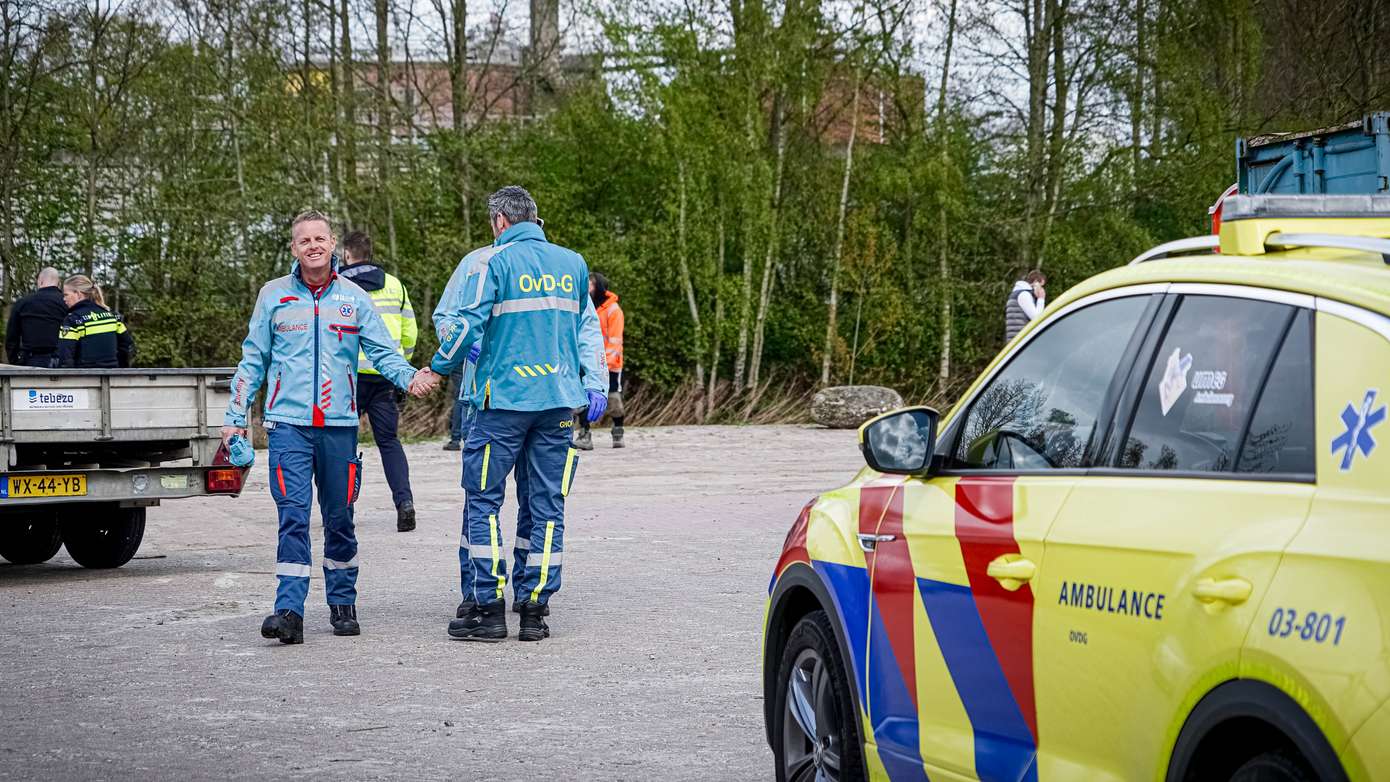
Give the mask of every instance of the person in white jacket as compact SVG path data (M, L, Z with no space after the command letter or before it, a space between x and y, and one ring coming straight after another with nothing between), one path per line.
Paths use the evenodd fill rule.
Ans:
M1010 341L1032 321L1039 318L1046 306L1045 297L1046 276L1037 269L1029 272L1013 286L1005 305L1005 341Z

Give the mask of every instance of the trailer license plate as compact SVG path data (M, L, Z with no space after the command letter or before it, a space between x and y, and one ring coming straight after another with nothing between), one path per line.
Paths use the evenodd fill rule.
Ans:
M0 487L4 492L4 498L64 497L69 496L87 496L86 476L81 474L64 475L24 476L10 476Z

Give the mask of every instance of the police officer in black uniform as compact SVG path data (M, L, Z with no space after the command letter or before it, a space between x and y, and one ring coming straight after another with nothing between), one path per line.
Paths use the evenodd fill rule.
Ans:
M69 313L60 286L60 276L56 269L48 267L40 271L36 280L36 290L20 299L13 305L6 330L5 346L9 363L34 367L50 368L58 366L58 337L61 324Z
M66 368L114 368L131 366L135 350L133 339L120 316L109 311L104 305L102 290L84 275L72 275L63 284L63 298L68 304L68 313L59 332L59 366Z

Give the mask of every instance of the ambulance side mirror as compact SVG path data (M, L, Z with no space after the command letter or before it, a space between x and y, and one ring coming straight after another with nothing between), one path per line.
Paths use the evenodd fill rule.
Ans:
M860 447L868 466L879 472L908 475L924 475L929 472L935 447L939 414L936 410L926 407L910 407L887 413L870 420L861 426L859 431Z

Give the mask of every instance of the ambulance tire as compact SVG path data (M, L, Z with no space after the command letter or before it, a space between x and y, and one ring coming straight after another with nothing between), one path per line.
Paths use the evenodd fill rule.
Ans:
M1345 782L1348 778L1335 751L1314 721L1292 697L1265 681L1238 679L1222 683L1202 698L1190 713L1175 742L1166 777L1166 782L1206 782L1210 780L1229 780L1233 782Z
M56 515L53 511L36 509L20 514L6 514L0 517L0 556L12 563L19 565L36 564L46 562L54 556L61 546L62 542Z
M1273 751L1260 754L1246 762L1232 775L1231 782L1315 782L1316 778L1301 760L1281 751Z
M122 508L112 505L89 511L84 509L67 513L62 521L62 536L69 555L82 566L91 569L117 568L128 562L138 550L142 541L146 520L146 508Z
M775 714L780 715L772 734L777 782L796 782L800 780L825 779L834 782L862 782L866 779L863 757L863 743L860 737L858 711L830 619L822 609L804 615L793 628L783 649L776 675ZM819 753L788 705L794 679L799 677L804 695L816 714L816 732L824 744ZM818 767L825 775L816 774Z

